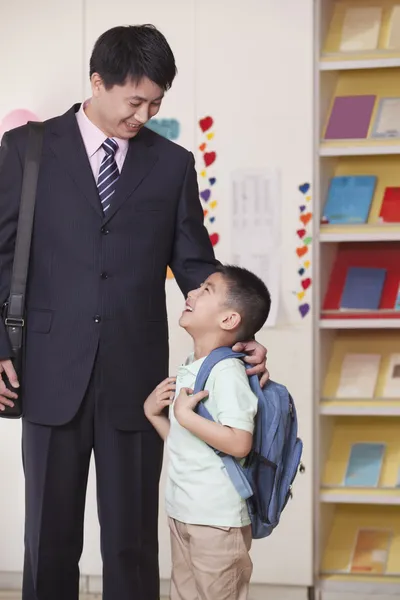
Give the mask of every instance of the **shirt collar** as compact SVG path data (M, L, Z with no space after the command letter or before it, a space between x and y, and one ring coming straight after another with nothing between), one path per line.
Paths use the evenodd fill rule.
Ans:
M194 353L191 353L188 357L186 361L179 369L179 370L182 374L187 373L189 373L196 377L206 357L196 360L194 358Z
M107 138L103 132L87 117L85 109L90 102L90 98L82 103L80 108L76 116L86 150L89 158L91 158L101 147L103 143ZM128 150L129 144L128 140L126 140L115 137L114 138L118 144L118 150L116 151L126 156Z

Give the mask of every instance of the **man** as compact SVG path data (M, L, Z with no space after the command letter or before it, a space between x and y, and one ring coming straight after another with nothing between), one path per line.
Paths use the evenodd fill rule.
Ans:
M26 486L25 562L22 600L78 600L79 563L83 542L84 505L91 450L95 455L105 600L157 600L159 593L157 527L159 478L162 461L162 443L144 415L143 402L154 387L168 375L168 334L165 295L165 274L169 264L184 295L208 277L217 265L202 218L193 155L142 126L158 112L165 92L169 89L177 72L173 55L165 38L153 26L117 27L100 36L90 60L91 100L46 123L36 206L27 297L26 354L24 381L23 452ZM0 302L7 300L14 249L27 133L26 126L4 135L0 156ZM0 370L6 373L18 391L9 342L1 324L0 329ZM244 346L259 373L265 372L265 350L253 341ZM16 394L7 392L1 381L0 409L11 403Z

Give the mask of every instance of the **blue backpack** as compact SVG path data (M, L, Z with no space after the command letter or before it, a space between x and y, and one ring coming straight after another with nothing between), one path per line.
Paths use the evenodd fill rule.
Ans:
M299 469L303 468L300 462L303 446L302 442L297 436L298 424L295 406L292 398L284 386L270 380L262 390L257 375L248 378L251 388L258 398L258 407L254 429L252 450L244 462L215 450L222 460L229 476L238 493L247 503L252 526L252 538L257 539L269 536L278 524L283 510L292 494L292 485ZM196 378L194 394L203 390L212 369L219 361L229 358L242 359L246 354L233 352L231 348L223 347L213 350L203 362ZM199 415L210 420L215 421L201 401L197 406L196 411Z

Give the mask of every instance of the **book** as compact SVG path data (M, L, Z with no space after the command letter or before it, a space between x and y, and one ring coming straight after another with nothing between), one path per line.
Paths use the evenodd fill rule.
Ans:
M346 487L363 487L365 488L378 487L385 449L385 444L373 443L356 443L352 445L343 484Z
M353 96L337 96L334 100L325 133L325 140L352 139L365 139L368 134L371 118L375 103L376 95L355 95Z
M373 138L400 138L400 97L392 97L390 98L384 98L380 99L376 116L373 127L372 134Z
M350 353L345 355L343 359L338 387L336 393L336 398L351 398L366 399L373 398L378 377L381 359L381 355L377 354L360 354Z
M380 211L379 220L383 223L400 223L400 187L386 187L384 194Z
M384 398L400 398L400 354L391 354L390 357L388 369L386 375L384 388L383 393Z
M376 575L381 575L385 573L392 536L392 531L385 529L370 529L364 528L357 531L355 544L350 563L349 571L352 573Z
M385 327L385 319L400 318L400 311L395 313L394 308L398 291L400 274L400 243L395 241L391 242L378 242L365 244L364 242L338 244L337 253L332 266L323 301L322 314L322 319L335 319L339 318L350 319L382 318L382 327ZM342 297L349 268L349 265L360 267L386 269L386 275L379 306L381 312L377 313L376 310L368 311L363 310L357 311L351 310L346 312L341 307Z
M396 5L392 7L390 19L388 35L386 43L386 48L390 50L400 50L400 5Z
M323 215L323 222L333 224L353 224L366 223L374 194L377 178L376 176L358 175L352 176L337 176L332 178L329 188Z
M399 285L397 289L397 293L395 302L394 306L394 310L396 311L400 311L400 282Z
M341 300L340 308L346 310L378 310L386 275L386 269L380 268L356 267L348 267L345 284Z
M382 7L370 7L362 6L360 7L348 7L345 14L339 50L342 52L352 52L373 50L377 49L380 29L382 16Z

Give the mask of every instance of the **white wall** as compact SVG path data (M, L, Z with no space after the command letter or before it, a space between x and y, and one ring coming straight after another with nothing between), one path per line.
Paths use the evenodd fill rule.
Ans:
M268 361L272 377L288 386L296 399L305 447L304 461L308 467L306 474L297 479L294 500L285 511L281 525L270 539L253 543L254 582L310 586L312 579L312 349L311 316L301 321L292 291L298 287L298 260L295 254L299 199L298 184L312 179L312 0L191 0L148 0L144 2L113 0L112 6L103 0L69 0L68 5L52 0L20 0L18 6L9 4L3 9L0 24L0 78L2 85L0 100L0 118L13 108L28 108L44 119L67 110L72 104L88 96L88 61L93 43L101 32L117 24L153 23L164 32L172 46L178 63L179 75L165 101L160 116L179 118L182 133L178 142L196 152L199 140L197 120L210 113L215 121L215 144L218 154L218 225L221 241L216 250L219 260L230 261L230 174L237 168L279 168L282 180L282 236L283 242L281 296L283 306L278 327L262 331L258 339L269 348ZM20 571L22 562L23 485L20 455L20 424L0 421L0 515L0 571ZM94 479L92 472L88 491L85 550L82 559L82 573L101 575ZM175 326L183 300L174 281L168 283L171 349L171 375L191 348L186 335ZM163 512L160 516L161 574L165 579L169 573L169 540Z

